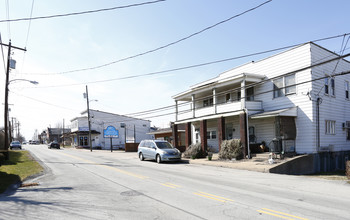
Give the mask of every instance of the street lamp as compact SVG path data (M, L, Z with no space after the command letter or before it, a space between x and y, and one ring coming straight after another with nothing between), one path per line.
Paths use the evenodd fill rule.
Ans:
M4 145L4 149L8 149L9 142L8 139L8 93L9 89L8 88L9 84L15 81L26 81L36 85L39 83L37 81L33 81L25 79L18 79L8 80L8 74L7 74L5 86L5 92L4 115L4 128L5 132ZM6 157L8 158L8 153Z

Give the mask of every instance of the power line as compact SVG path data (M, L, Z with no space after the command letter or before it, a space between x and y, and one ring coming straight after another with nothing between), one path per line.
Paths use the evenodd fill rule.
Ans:
M136 78L160 74L165 73L178 71L187 69L196 68L204 66L211 65L219 63L226 62L238 59L240 59L252 56L260 55L273 52L282 50L287 49L301 45L306 43L301 43L303 44L296 44L288 46L277 48L259 52L249 54L235 57L229 58L198 64L182 67L166 70L153 72L149 73L134 75L109 79L92 81L88 82L70 84L60 85L43 86L29 87L32 88L48 88L61 87L74 86L90 84L99 83L100 83L123 80ZM323 38L312 41L310 42L317 42L336 38L345 36L350 35L350 33L346 33L346 34Z
M76 72L98 69L104 67L124 61L141 56L158 51L159 50L166 48L179 43L193 37L213 28L217 26L227 22L233 19L241 16L247 13L257 9L268 3L272 1L273 0L269 0L255 7L249 9L245 11L230 17L215 24L207 27L201 30L175 41L159 47L154 49L121 59L104 64L93 67L91 67L79 69L61 72L59 73L53 73L54 74L64 74ZM49 74L50 76L52 73Z
M4 68L4 72L6 75L6 69L5 58L3 49L3 45L1 35L1 31L0 33L0 42L2 54Z
M32 17L34 5L34 0L32 0L32 4L31 9L29 22L28 27L26 40L25 45L25 47L27 47L29 35L31 26L31 24L32 18L31 20Z
M94 13L108 11L114 10L127 8L132 7L139 6L156 3L164 1L167 1L165 0L155 0L157 1L152 1L140 3L133 4L129 5L113 7L112 8L108 8L93 10L78 12L62 14L45 16L33 17L27 18L9 19L9 18L6 20L0 20L0 23L5 22L10 22L25 21L29 20L48 19L60 17L73 16L74 16L78 15Z

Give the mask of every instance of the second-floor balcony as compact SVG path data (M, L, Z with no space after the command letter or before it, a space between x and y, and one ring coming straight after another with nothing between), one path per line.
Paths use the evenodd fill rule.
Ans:
M212 116L213 118L218 117L222 115L236 115L240 114L243 110L241 101L234 101L232 102L222 103L214 105L214 104L209 106L194 108L196 109L189 109L180 111L177 113L177 117L176 121L180 121L187 120L204 117L208 117ZM251 112L257 112L262 111L262 101L246 101L245 104L246 109Z

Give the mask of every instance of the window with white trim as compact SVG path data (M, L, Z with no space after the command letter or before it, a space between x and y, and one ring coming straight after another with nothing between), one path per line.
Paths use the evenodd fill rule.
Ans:
M295 94L296 92L296 85L295 74L290 75L286 76L273 80L274 89L273 87L273 96L274 98L281 97L287 95Z
M348 99L349 99L349 82L347 81L346 80L344 84L345 88L345 98Z
M329 77L325 78L325 84L324 86L325 90L325 94L328 95L335 96L335 81L334 77Z
M207 139L216 139L216 131L207 131Z
M325 134L335 134L335 128L336 122L331 120L326 120L325 123Z

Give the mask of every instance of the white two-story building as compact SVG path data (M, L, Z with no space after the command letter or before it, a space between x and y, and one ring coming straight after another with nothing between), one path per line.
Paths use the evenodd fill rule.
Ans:
M349 94L350 72L350 62L336 54L314 43L306 43L262 60L248 63L222 73L216 77L190 87L190 89L172 97L176 103L176 119L175 124L186 124L186 146L198 142L202 143L202 149L206 150L209 145L219 151L221 141L236 138L240 139L245 149L246 156L250 155L249 146L264 143L273 151L281 153L314 154L321 160L329 160L338 167L350 153L350 136L349 132L350 122L350 99Z
M124 148L126 143L138 143L144 139L149 139L153 138L152 135L147 134L151 131L150 126L150 121L136 118L129 117L121 115L90 109L91 138L92 148L110 149L112 144L113 149ZM71 120L71 129L72 145L76 147L77 146L89 148L89 133L88 116L87 111L82 112L80 117L77 117ZM114 134L119 134L112 138L106 136L104 132L108 127L113 127Z

